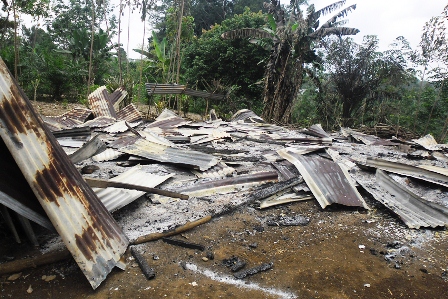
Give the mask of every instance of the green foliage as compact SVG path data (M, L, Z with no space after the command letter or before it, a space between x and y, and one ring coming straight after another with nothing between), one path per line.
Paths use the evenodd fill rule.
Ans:
M256 13L246 10L244 13L223 21L221 25L215 25L212 29L205 31L201 37L195 39L185 49L183 61L183 68L185 72L185 78L189 85L212 92L231 92L227 103L214 103L221 112L226 113L230 111L236 112L236 110L243 107L255 110L259 112L261 107L261 100L262 86L256 82L262 81L265 61L268 56L268 51L250 43L246 40L222 40L221 34L230 30L245 28L262 28L265 24L265 16L261 13Z

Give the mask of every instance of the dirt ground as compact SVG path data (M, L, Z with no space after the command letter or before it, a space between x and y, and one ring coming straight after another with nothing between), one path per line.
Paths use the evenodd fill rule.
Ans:
M233 298L448 298L448 233L446 229L409 229L394 215L367 195L363 194L371 211L332 206L322 210L316 200L292 203L259 211L257 203L240 207L236 211L214 218L209 222L173 238L203 245L204 251L190 249L169 244L160 240L135 246L156 273L155 279L147 280L128 249L126 253L126 270L114 269L97 289L93 291L87 280L72 259L23 271L20 277L9 281L10 275L0 276L0 298ZM32 256L40 251L34 248L22 236L23 244L17 244L0 221L0 262ZM272 269L238 280L223 261L235 257L247 262L245 270L266 263L272 263ZM37 111L45 115L56 115L73 107L38 103ZM281 218L300 216L309 219L309 224L298 226L279 226ZM42 243L49 237L36 228ZM130 209L147 199L139 199L124 209ZM53 275L54 279L46 281L42 278Z

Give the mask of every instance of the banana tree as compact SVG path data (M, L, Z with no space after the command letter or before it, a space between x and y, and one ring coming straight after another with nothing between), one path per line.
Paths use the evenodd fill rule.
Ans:
M352 5L340 11L319 27L319 18L340 8L345 4L345 0L336 2L316 11L314 5L310 5L305 13L301 10L300 5L304 4L306 0L291 0L289 16L281 6L279 0L272 0L264 5L268 10L271 29L256 29L254 38L263 38L270 37L273 42L271 53L265 70L263 99L264 107L262 117L267 121L286 123L290 121L292 107L303 82L306 64L319 63L319 59L313 48L315 42L328 35L353 35L358 33L359 29L343 27L344 21L342 20L350 11L355 9L357 5ZM223 34L222 38L245 38L252 37L250 28L236 32L228 32Z

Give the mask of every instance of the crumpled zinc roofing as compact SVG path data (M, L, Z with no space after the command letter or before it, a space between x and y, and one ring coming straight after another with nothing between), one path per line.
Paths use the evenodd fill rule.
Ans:
M291 149L279 150L278 152L282 157L294 164L301 174L306 183L322 207L323 208L334 203L350 206L360 206L369 209L363 198L351 183L349 178L349 174L335 162L316 156L308 156L297 154Z
M9 72L4 62L0 59L0 136L32 190L64 242L93 288L98 287L112 269L118 262L127 247L128 241L121 229L92 190L85 182L60 146L35 112L32 106Z

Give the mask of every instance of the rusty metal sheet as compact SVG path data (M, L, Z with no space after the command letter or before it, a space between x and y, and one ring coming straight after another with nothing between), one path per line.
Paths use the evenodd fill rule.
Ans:
M369 209L363 198L352 184L348 173L335 162L316 156L304 156L290 151L279 151L279 154L284 158L294 164L301 174L306 183L318 201L322 208L335 203L348 206L357 206Z
M142 119L143 118L141 113L140 112L134 104L130 104L122 109L118 112L117 113L117 118L121 120L124 120L128 122L136 122Z
M175 148L155 143L148 140L132 136L126 136L128 137L123 137L110 144L109 146L122 152L160 162L183 165L204 171L215 165L219 162L218 158L211 155L195 151Z
M113 106L115 110L115 111L119 111L119 109L120 105L125 98L128 94L128 92L123 88L125 87L119 87L111 94L110 95L110 101Z
M117 263L127 247L128 241L126 237L110 214L81 176L63 150L35 112L31 104L10 74L4 62L0 59L0 137L13 157L15 162L68 249L93 288L97 288Z
M115 118L117 117L116 112L110 99L110 96L105 86L102 86L98 88L88 96L89 105L95 117L103 116Z
M397 214L409 228L432 227L448 226L448 208L430 202L423 199L416 195L394 180L383 171L378 169L376 172L376 184L363 181L359 183L380 202Z
M366 162L366 166L377 168L383 170L394 173L411 177L422 180L428 182L440 185L448 188L448 176L429 170L402 163L394 162L386 160L375 158L367 158Z
M52 128L58 128L59 130L66 129L70 129L75 127L85 122L92 113L92 111L85 108L77 107L59 116L41 116L45 123L52 131L56 131Z

